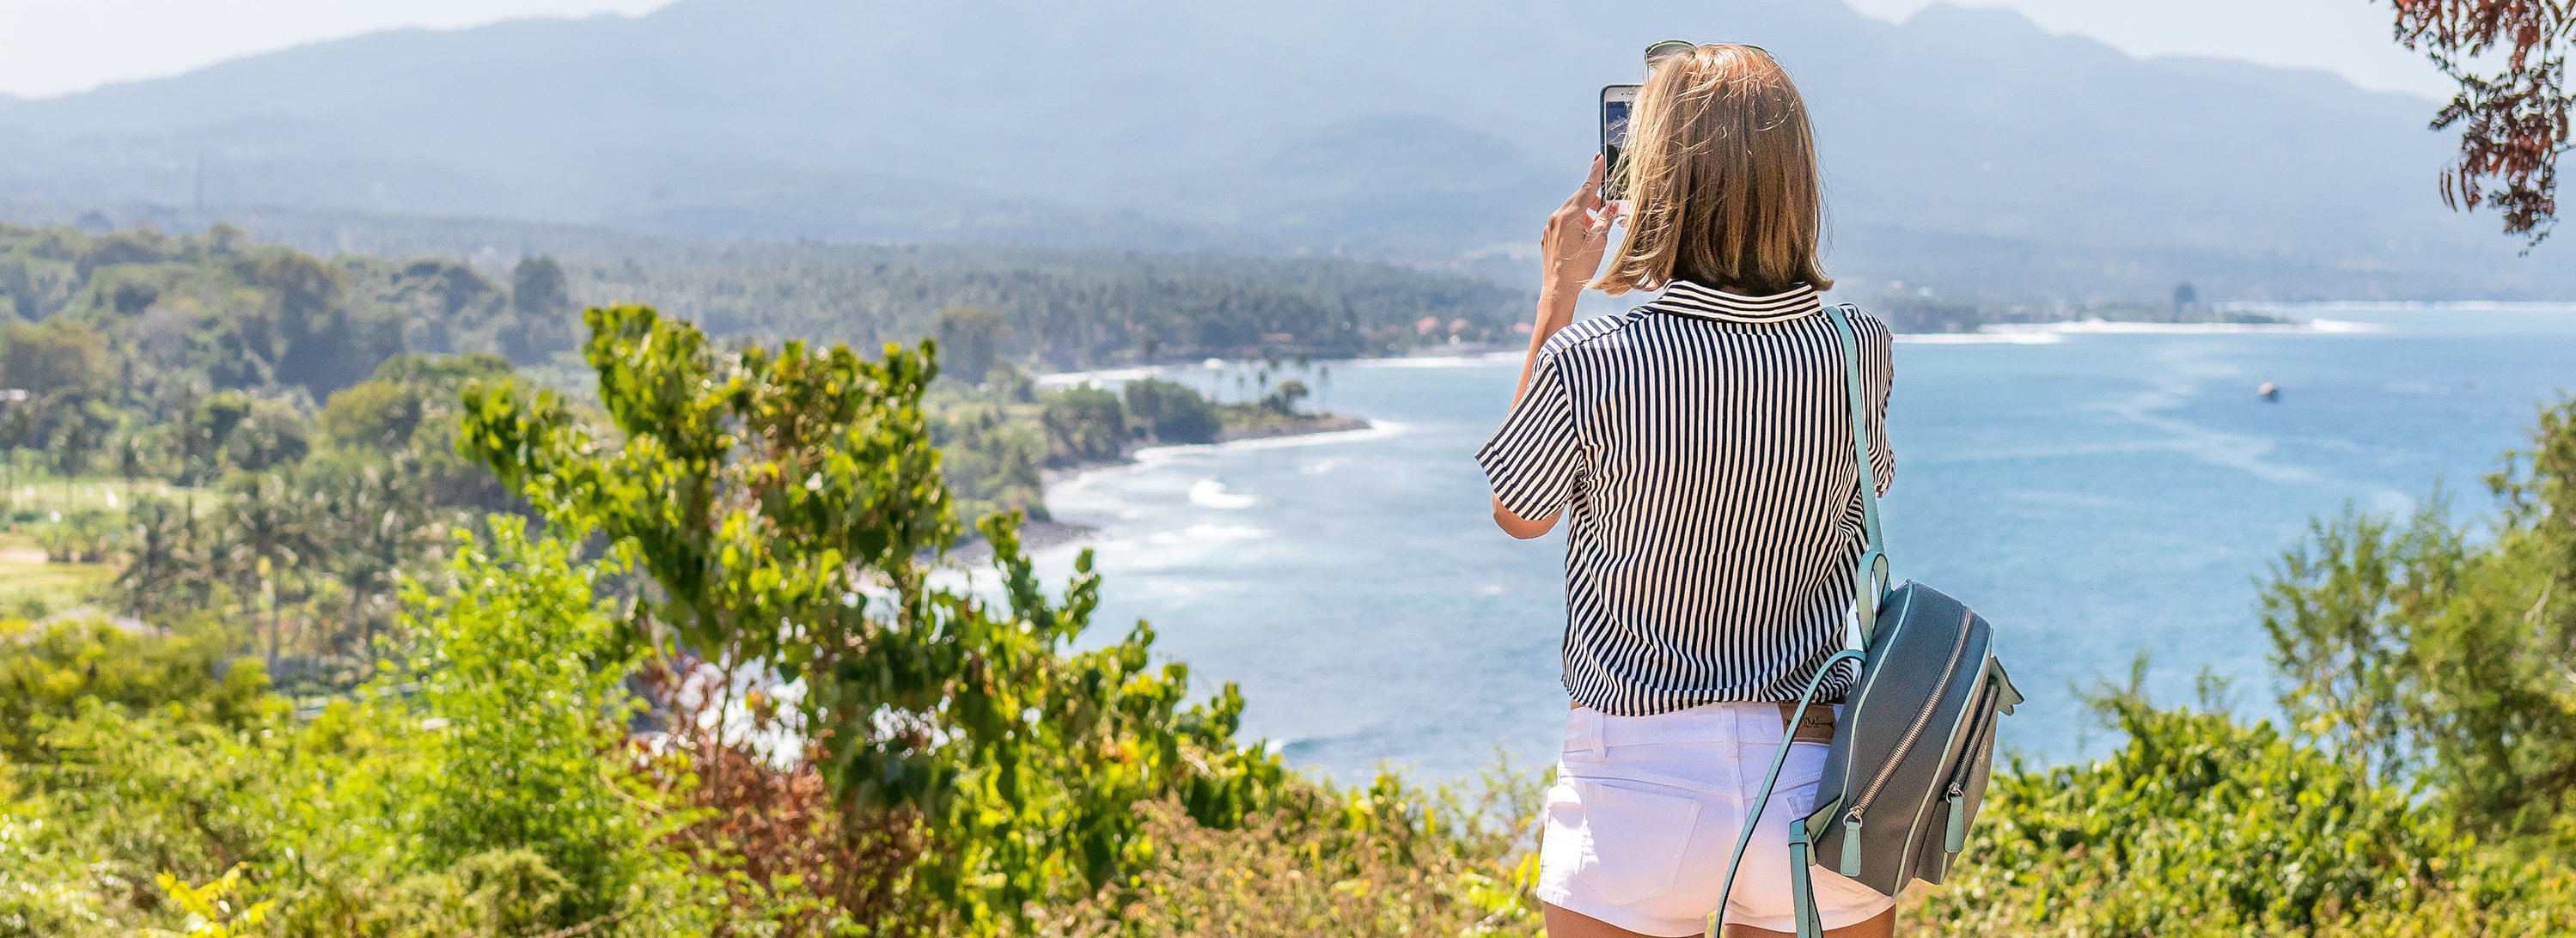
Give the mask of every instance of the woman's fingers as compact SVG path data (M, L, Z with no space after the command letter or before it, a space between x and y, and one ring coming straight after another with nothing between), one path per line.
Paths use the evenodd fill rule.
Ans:
M1605 239L1620 215L1622 203L1615 201L1605 203L1599 212L1595 214L1590 233L1597 239Z

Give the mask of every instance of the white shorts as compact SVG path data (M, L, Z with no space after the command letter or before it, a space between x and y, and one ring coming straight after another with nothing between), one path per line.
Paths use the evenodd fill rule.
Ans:
M1716 908L1728 861L1784 730L1777 703L1707 705L1664 715L1616 717L1583 707L1570 711L1558 775L1541 813L1543 827L1537 896L1543 901L1630 931L1657 936L1700 935ZM1827 748L1817 743L1795 743L1759 822L1728 901L1728 923L1786 932L1793 931L1787 824L1812 810ZM1821 924L1833 930L1866 921L1891 908L1896 900L1822 866L1811 869Z

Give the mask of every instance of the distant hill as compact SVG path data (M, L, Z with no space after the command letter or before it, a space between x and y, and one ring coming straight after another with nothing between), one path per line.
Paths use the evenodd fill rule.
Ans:
M2424 129L2432 101L2361 91L2332 76L2203 59L2135 59L2094 41L2048 34L2014 13L1935 5L1896 25L1820 0L1722 3L1640 0L1613 16L1577 0L1197 4L1176 0L957 0L929 5L840 0L683 0L644 17L524 20L459 31L394 30L60 98L0 103L0 199L24 205L193 204L201 166L209 216L257 205L578 221L652 233L871 241L979 241L1160 250L1351 254L1523 280L1538 218L1574 181L1591 146L1594 90L1635 76L1644 43L1669 36L1760 42L1787 61L1810 96L1823 140L1835 226L1833 269L1856 283L1927 285L1954 295L2107 299L2159 297L2183 279L2223 299L2576 296L2576 269L2554 243L2523 259L2487 218L2454 216L2432 194L2449 143Z

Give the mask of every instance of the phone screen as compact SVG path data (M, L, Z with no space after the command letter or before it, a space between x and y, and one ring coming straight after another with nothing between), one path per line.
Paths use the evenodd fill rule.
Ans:
M1602 193L1603 200L1617 200L1627 197L1626 167L1622 161L1627 139L1631 113L1637 88L1633 84L1604 87L1601 99L1601 151L1607 170Z

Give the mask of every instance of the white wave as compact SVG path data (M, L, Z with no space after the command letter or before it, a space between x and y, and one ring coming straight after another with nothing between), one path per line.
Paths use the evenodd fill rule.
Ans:
M2576 313L2576 303L2562 300L2537 301L2463 300L2459 301L2334 301L2312 302L2251 302L2230 304L2230 309L2264 313L2293 315L2318 312L2411 313L2468 312L2504 312L2557 314Z
M2083 320L2061 322L1988 324L1980 328L1980 335L2065 335L2128 334L2178 335L2285 333L2351 333L2380 331L2383 327L2374 324L2329 320L2282 323L2174 323Z
M1368 368L1452 368L1489 366L1498 362L1521 360L1526 354L1526 350L1502 350L1458 355L1425 355L1352 360L1350 366Z
M1121 383L1154 377L1159 373L1153 367L1128 367L1087 371L1041 374L1034 379L1036 384L1042 387L1069 387L1086 383L1100 384Z
M1254 540L1268 537L1271 532L1257 527L1211 523L1197 523L1177 531L1158 532L1147 536L1148 540L1157 544L1170 545L1198 544L1213 541L1233 541Z
M1382 439L1400 435L1407 431L1407 426L1393 421L1371 420L1367 427L1341 431L1256 438L1204 444L1171 444L1142 448L1132 454L1136 465L1161 463L1220 450L1250 450L1291 448ZM1107 467L1106 472L1129 467Z
M1318 475L1330 473L1347 463L1347 459L1340 457L1330 457L1303 461L1298 466L1298 471L1304 475Z
M1910 344L1979 344L2044 345L2059 344L2065 339L2062 335L2054 333L2029 332L2025 333L1940 333L1898 334L1893 337L1896 342Z
M1220 481L1213 479L1202 479L1192 484L1188 492L1188 498L1191 503L1202 507L1229 510L1239 510L1251 507L1258 502L1258 497L1247 494L1232 492Z

